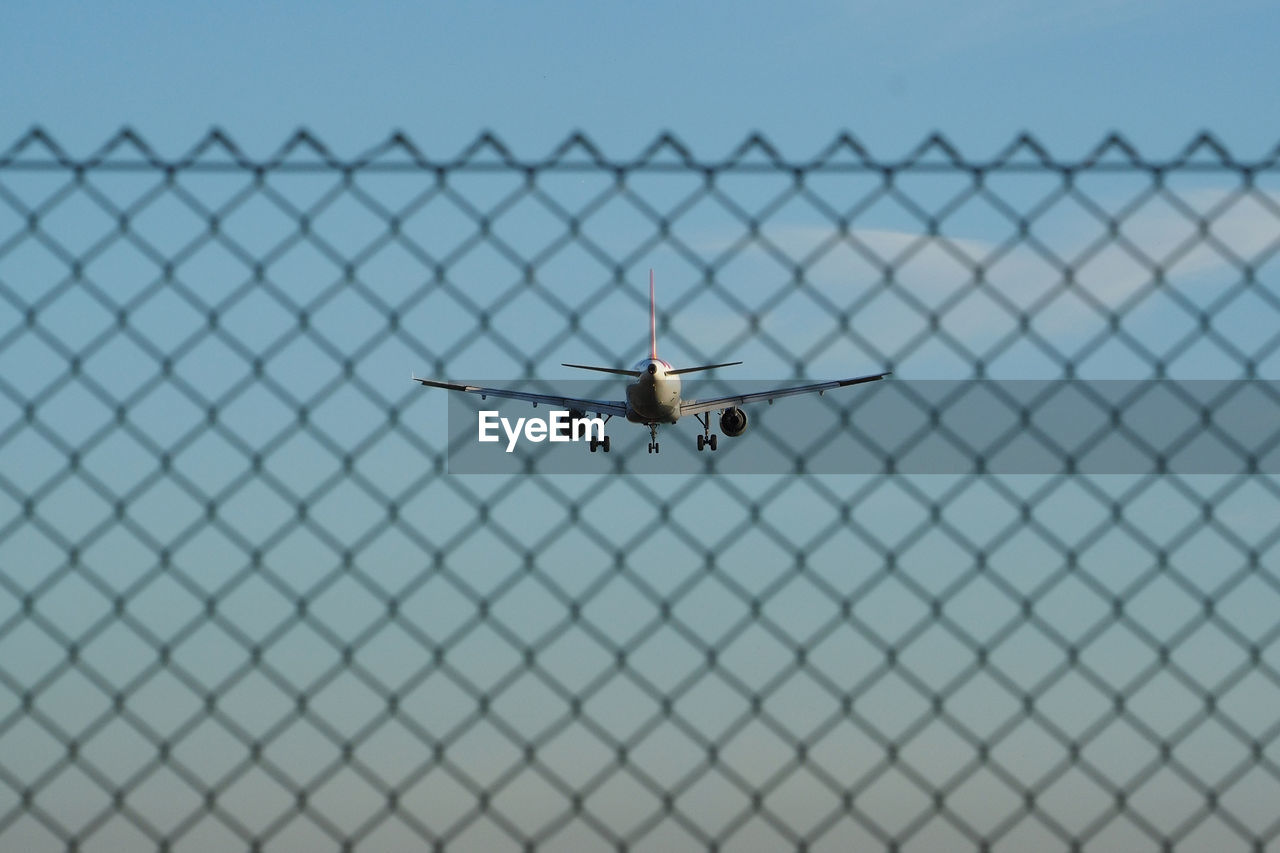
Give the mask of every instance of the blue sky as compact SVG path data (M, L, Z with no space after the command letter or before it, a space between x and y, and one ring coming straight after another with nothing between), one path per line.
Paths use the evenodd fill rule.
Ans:
M191 402L168 385L130 410L130 423L159 445L177 445L169 476L83 382L63 380L64 363L21 331L24 312L68 272L26 235L25 217L0 203L0 237L20 245L0 260L5 328L20 331L0 355L6 386L33 397L42 431L24 427L12 393L0 400L15 434L0 465L10 488L0 496L0 624L20 626L0 636L0 754L16 755L0 778L0 817L34 784L40 807L87 819L112 808L102 785L55 767L64 740L80 738L84 760L118 782L172 733L185 782L157 772L131 781L131 803L158 824L200 811L204 786L225 786L220 805L252 827L292 809L291 791L245 766L245 739L256 736L295 789L345 759L327 726L361 737L359 765L384 782L429 767L403 798L422 820L447 827L474 802L458 778L484 782L522 760L513 734L461 723L490 688L500 721L533 739L565 710L547 686L597 684L586 709L607 733L570 723L540 751L538 761L577 787L614 759L616 744L649 725L628 769L594 791L591 810L620 824L658 809L631 776L670 781L701 749L689 727L726 738L723 764L754 784L795 755L775 734L809 737L828 776L855 779L884 755L867 732L901 738L905 760L942 778L972 757L955 726L983 734L1020 713L1020 689L1040 695L1038 711L993 748L1026 786L1063 758L1049 731L1097 730L1083 752L1118 787L1152 756L1133 723L1189 734L1175 755L1187 767L1239 761L1240 736L1196 721L1202 704L1185 684L1214 685L1234 724L1274 746L1275 685L1261 674L1220 683L1245 652L1203 615L1202 595L1220 595L1219 614L1276 662L1277 583L1243 569L1249 547L1275 565L1275 490L1221 479L866 478L435 478L421 445L381 429L387 401L403 401L403 431L437 440L445 400L409 385L408 370L513 376L525 366L492 343L496 333L555 362L635 358L644 348L643 271L591 306L606 274L588 257L555 258L542 269L551 288L595 322L588 333L546 343L561 317L542 306L496 307L514 275L508 263L474 252L450 269L458 285L496 315L488 335L441 290L404 315L413 346L394 339L352 287L312 312L312 328L350 351L385 335L357 368L364 390L324 391L342 366L302 342L268 358L267 374L300 400L316 394L310 425L358 451L353 473L293 419L295 408L259 382L222 407L218 429L203 429L204 406L248 369L216 341L178 358L175 373L209 398ZM712 160L758 130L790 157L806 158L846 129L890 159L939 130L972 157L990 156L1026 129L1061 157L1079 157L1114 129L1152 157L1170 156L1206 128L1243 159L1262 157L1280 141L1280 6L1260 1L872 2L770 3L6 3L0 13L0 150L37 123L74 154L87 154L128 124L165 155L178 156L216 125L256 156L267 156L301 125L350 156L403 129L429 154L447 158L485 129L531 159L581 129L611 157L630 157L666 129ZM813 375L878 368L846 341L805 353L830 316L800 300L763 318L772 349L711 295L683 299L659 343L671 361L744 356L754 379L792 375L794 364L776 351L803 352ZM116 315L76 290L39 308L39 326L72 343L110 337ZM164 289L130 314L130 328L171 349L204 327L205 315ZM224 307L221 328L263 350L297 314L258 289ZM349 768L313 790L317 810L351 833L386 800ZM902 736L908 721L931 718L927 694L973 665L973 642L1008 627L991 658L1009 681L971 678L948 699L951 719ZM117 339L86 357L85 374L121 399L156 365ZM1144 818L1170 827L1203 802L1166 768L1141 785L1133 801ZM932 306L969 274L934 246L905 263L899 285ZM290 237L297 223L258 199L222 226L258 255ZM343 275L328 259L287 255L269 271L279 291L306 301ZM182 262L178 279L214 301L246 279L243 263L212 251ZM1048 787L1045 809L1083 825L1111 805L1077 769ZM1112 306L1142 290L1150 272L1110 251L1080 277ZM1021 801L989 773L960 786L951 808L973 822L999 819ZM40 227L79 252L115 224L77 196ZM535 827L564 811L564 798L524 773L494 800ZM888 773L857 804L887 826L930 806L903 778ZM388 251L359 270L365 284L394 301L423 287L424 268ZM353 254L386 224L345 197L315 230ZM748 306L764 301L787 277L752 247L723 271ZM172 253L205 224L167 197L133 226ZM157 276L152 260L106 257L86 273L122 303ZM1246 257L1269 250L1275 221L1242 206L1219 221L1220 238ZM839 805L807 772L765 799L789 821ZM989 272L997 288L1052 287L1057 273L1021 247ZM1065 348L1105 326L1077 304L1040 312L1041 332ZM714 209L681 225L697 250L713 257L739 235L741 223ZM1262 347L1275 332L1269 308L1246 304L1218 318L1241 348ZM1154 349L1186 333L1187 315L1161 303L1125 316ZM715 647L724 665L674 700L685 727L662 719L648 687L669 688L701 660ZM943 325L977 352L1013 320L980 304ZM1233 284L1236 270L1200 246L1179 274L1201 297ZM1158 209L1131 220L1145 248L1174 253L1189 223ZM867 216L863 243L891 256L920 229L892 211ZM535 248L560 226L532 205L497 224L503 239ZM764 232L799 255L830 229L790 208ZM839 301L875 277L838 259L809 271L810 284ZM1265 827L1273 811L1270 780L1247 777L1221 800ZM721 790L679 801L690 815L737 811L750 800L717 769L704 777ZM667 248L656 250L660 296L677 305L701 280ZM460 241L475 223L445 205L412 226L421 243ZM605 212L595 238L617 255L631 250L653 222ZM1008 233L1008 223L979 213L955 226L956 243L981 256ZM581 596L585 627L565 632L523 673L520 650L563 619L568 597ZM1099 222L1067 212L1042 235L1067 256L1096 235ZM923 347L903 375L962 375L970 361ZM903 342L908 322L870 307L859 320L888 349ZM0 845L33 850L49 835L30 817L0 831ZM228 824L208 817L190 849L231 850ZM851 718L813 678L866 686ZM450 742L452 769L439 769L405 722ZM34 206L64 175L6 176ZM90 476L120 497L151 476L120 524ZM1079 643L1090 673L1059 675L1062 636ZM74 477L50 434L73 446L96 433ZM1129 685L1131 719L1107 720L1111 688ZM921 628L900 650L906 669L880 672L884 647ZM789 673L795 653L780 637L810 644L815 669ZM389 689L402 692L405 720L376 722ZM189 179L212 196L244 183L235 175ZM491 596L496 628L471 629L478 596ZM1227 190L1212 178L1187 196L1206 209ZM1055 370L1013 351L1006 376ZM65 644L81 637L90 676L66 663ZM747 693L774 677L763 716L750 712ZM254 449L268 451L262 475L235 481ZM115 819L119 849L143 849L137 830ZM1175 643L1172 666L1153 664L1152 638ZM178 480L220 500L215 521ZM116 713L102 681L129 693L129 714ZM1095 375L1147 368L1106 355ZM1080 571L1056 580L1065 548L1077 548ZM921 843L956 847L941 818ZM237 675L253 642L264 642L263 665ZM827 839L846 850L861 831L847 822ZM382 527L387 494L403 500L395 525ZM657 616L660 599L678 590L672 625ZM18 490L36 495L36 520L23 520ZM311 720L294 715L296 693L313 697ZM614 651L632 644L631 669L615 671ZM1125 618L1112 618L1110 594L1132 600ZM444 668L423 652L437 642L450 651ZM294 622L298 595L310 597L310 620ZM1023 619L1019 596L1036 597L1036 620ZM35 684L37 714L14 710ZM1126 190L1106 183L1096 197L1113 204ZM975 546L988 549L986 573L973 573ZM944 598L946 620L929 616L928 597ZM1153 570L1155 548L1169 550L1169 571ZM135 191L154 177L142 174L113 185ZM669 849L689 846L688 837L648 839ZM170 665L155 662L159 643L175 647ZM398 601L400 621L384 621L387 598ZM341 657L345 642L358 644L357 667ZM663 441L693 441L684 422ZM125 616L113 616L113 595L127 595ZM454 337L477 343L445 358ZM153 575L161 548L174 565ZM1222 362L1191 359L1215 377Z
M6 80L0 92L0 139L43 123L74 149L91 148L124 123L136 126L165 151L180 151L213 124L227 128L254 153L267 153L300 124L312 127L342 153L354 153L400 127L432 153L450 154L482 129L493 129L531 157L580 127L617 156L633 152L660 130L673 129L706 156L720 155L751 130L762 130L795 157L811 153L841 129L850 129L878 150L896 153L935 129L945 132L973 156L991 152L1025 128L1044 138L1055 152L1073 155L1117 129L1154 154L1171 153L1199 129L1209 128L1243 156L1263 154L1280 135L1274 105L1280 95L1280 61L1273 50L1280 9L1264 0L1222 2L1103 0L1050 4L1030 0L817 2L794 7L773 3L570 3L250 2L138 3L110 7L88 2L50 4L18 1L0 11L0 48Z

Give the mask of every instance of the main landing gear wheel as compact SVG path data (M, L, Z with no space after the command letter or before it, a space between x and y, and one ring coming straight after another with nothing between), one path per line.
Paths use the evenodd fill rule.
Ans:
M697 437L697 449L700 453L704 448L709 447L712 452L716 451L717 447L717 436L713 434L709 434L709 423L710 413L705 413L702 415L694 415L703 426L703 434Z
M602 439L598 440L594 438L590 439L589 443L590 451L593 453L597 451L597 448L602 448L605 453L610 452L610 436L606 436Z

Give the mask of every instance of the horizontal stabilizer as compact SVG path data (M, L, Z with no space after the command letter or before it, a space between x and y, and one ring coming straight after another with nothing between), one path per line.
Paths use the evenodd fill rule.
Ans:
M585 365L562 363L562 366L573 368L627 376L637 377L641 375L640 371L635 370Z
M710 370L718 368L742 364L741 360L733 362L691 367L665 371L667 375L679 375L696 372Z

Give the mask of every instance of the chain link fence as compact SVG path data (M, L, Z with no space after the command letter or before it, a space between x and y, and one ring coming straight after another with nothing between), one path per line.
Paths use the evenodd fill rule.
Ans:
M408 374L556 381L559 361L626 365L647 350L645 273L657 269L663 357L689 364L744 359L753 379L827 378L890 368L900 378L1275 378L1280 375L1280 171L1276 157L1241 163L1206 135L1168 161L1152 161L1113 137L1079 160L1060 160L1026 137L988 160L969 160L935 137L900 159L883 160L845 136L810 159L790 160L758 136L714 162L663 136L632 159L611 158L577 135L543 159L524 160L487 135L450 160L429 157L402 135L349 160L301 132L269 159L251 158L216 131L174 160L125 131L89 157L71 156L38 129L0 153L0 849L20 851L735 850L1280 850L1280 488L1272 475L1138 476L648 476L645 456L621 457L610 475L466 477L445 474L444 393L411 385ZM694 441L682 422L664 441Z

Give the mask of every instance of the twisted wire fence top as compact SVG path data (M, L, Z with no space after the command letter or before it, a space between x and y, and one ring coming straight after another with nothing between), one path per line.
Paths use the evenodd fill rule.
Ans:
M986 161L969 159L935 136L898 158L880 159L848 135L798 161L757 135L713 162L664 135L627 160L609 156L580 134L533 161L486 134L451 159L434 159L403 135L347 160L302 131L267 159L253 159L216 131L175 160L126 130L86 158L36 129L0 152L0 848L26 851L783 849L1277 849L1280 845L1280 491L1273 476L646 477L638 460L619 458L608 476L462 477L445 475L444 400L407 382L410 373L555 382L560 361L625 364L647 350L645 270L658 270L663 357L693 365L742 358L754 379L840 376L883 367L902 377L1273 379L1280 375L1280 150L1244 163L1206 134L1159 162L1115 136L1069 162L1023 136ZM787 444L765 421L752 427L767 443Z

